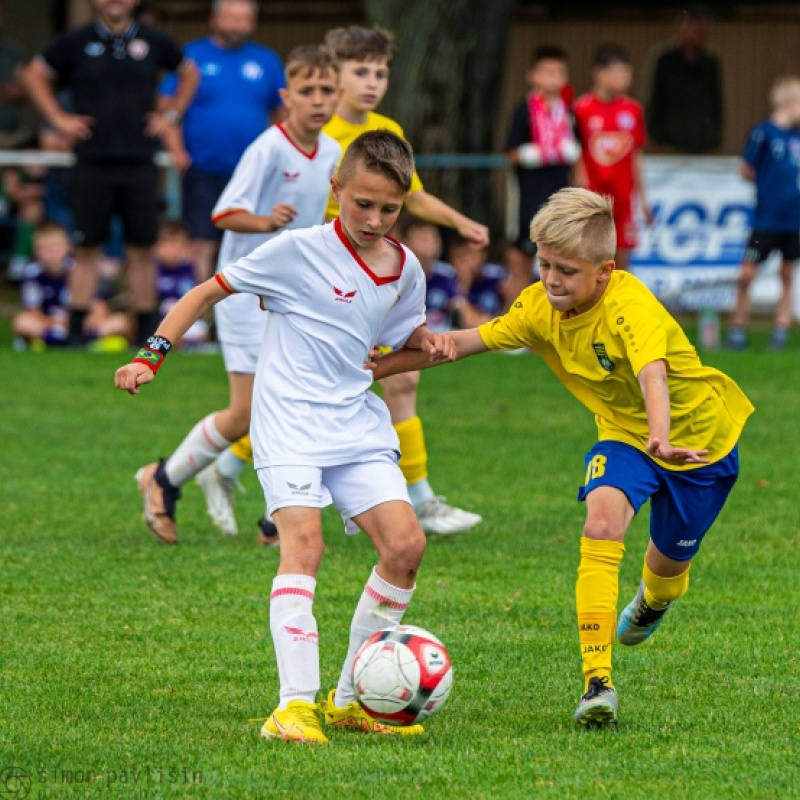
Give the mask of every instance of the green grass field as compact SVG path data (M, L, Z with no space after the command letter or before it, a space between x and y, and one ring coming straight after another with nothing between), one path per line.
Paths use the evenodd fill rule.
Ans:
M707 360L737 378L758 408L741 441L742 478L696 561L690 590L652 640L637 648L614 650L621 722L618 731L579 732L570 717L582 689L574 616L574 584L583 509L574 496L583 476L583 454L594 442L594 422L534 356L487 356L424 374L420 397L434 486L450 500L485 515L482 527L455 540L431 539L407 621L428 628L444 640L454 661L455 683L450 700L419 740L376 739L343 730L331 733L331 747L312 749L261 740L254 718L267 716L277 700L277 682L268 624L268 596L279 553L257 548L254 523L263 507L254 472L245 473L246 493L237 500L242 535L228 539L212 529L198 488L187 485L178 515L182 544L175 549L156 544L142 522L133 473L143 463L170 452L197 418L227 401L222 361L216 356L173 355L155 383L135 399L111 388L119 357L71 353L19 354L0 348L0 488L3 514L0 518L0 798L35 798L340 798L781 798L800 795L797 580L800 573L797 489L798 347L796 334L790 350L768 354L764 336L746 354L712 353ZM334 685L346 647L350 616L375 558L366 537L345 537L335 512L325 515L326 552L315 603L321 642L323 688ZM646 513L631 527L621 578L621 605L635 592L647 538Z

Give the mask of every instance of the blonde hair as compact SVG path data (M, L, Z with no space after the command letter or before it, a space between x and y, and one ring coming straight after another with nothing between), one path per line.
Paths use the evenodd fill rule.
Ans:
M788 75L777 78L770 91L770 101L773 108L777 108L784 105L794 97L800 96L800 78L793 75Z
M327 77L330 71L336 79L339 73L339 65L334 53L327 47L320 45L307 45L294 48L287 57L285 65L285 75L287 82L301 73L303 78L310 78L318 71L323 79Z
M566 188L554 193L533 218L530 227L530 238L535 244L549 246L568 258L578 257L597 265L614 257L616 249L616 232L613 218L611 201L596 193L580 188Z

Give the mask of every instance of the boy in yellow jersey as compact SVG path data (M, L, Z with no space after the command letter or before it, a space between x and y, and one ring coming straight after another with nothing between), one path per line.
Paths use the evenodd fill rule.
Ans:
M532 346L574 396L595 414L600 439L586 456L586 478L578 499L586 502L587 516L582 535L576 592L578 627L585 688L574 717L579 726L616 725L618 699L611 678L611 651L615 633L620 644L637 645L653 633L672 603L688 591L690 565L704 536L722 508L738 474L737 440L753 406L737 385L723 373L703 365L677 322L633 274L615 270L616 233L609 201L584 189L568 188L553 195L531 223L531 238L538 248L542 281L523 291L508 313L477 328L451 334L460 358L490 350L512 350L522 346ZM624 551L623 541L630 522L648 498L651 502L650 535L639 592L616 621L619 567ZM429 365L411 351L402 349L372 363L376 378Z
M335 55L340 65L342 91L335 114L323 128L323 132L339 143L343 154L352 141L365 131L386 129L404 138L403 130L397 122L374 111L386 93L394 48L392 35L380 29L353 26L330 30L324 42ZM381 382L383 395L399 438L402 456L400 463L421 526L427 534L453 535L472 529L482 521L480 515L451 506L435 494L428 480L427 457L422 421L417 414L416 403L419 374L414 372ZM206 496L212 518L231 520L234 527L232 500L236 477L246 462L252 459L249 437L245 437L220 456L215 468L207 470L197 479ZM412 214L435 224L452 228L477 247L488 246L489 236L487 227L468 218L424 190L418 174L414 170L410 192L404 207ZM277 531L269 516L259 520L259 543L272 546L278 543ZM326 211L326 222L339 216L339 203L331 193Z

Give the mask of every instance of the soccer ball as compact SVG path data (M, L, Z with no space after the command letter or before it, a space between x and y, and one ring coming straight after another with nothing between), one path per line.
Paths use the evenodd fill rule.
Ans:
M357 699L368 713L377 720L397 726L409 726L426 719L442 707L452 688L452 668L449 654L440 640L422 628L406 625L379 630L367 640L357 654L353 666L354 691Z

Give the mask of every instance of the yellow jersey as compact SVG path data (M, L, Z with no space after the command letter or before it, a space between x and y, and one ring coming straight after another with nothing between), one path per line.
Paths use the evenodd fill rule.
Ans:
M355 124L348 122L336 113L323 127L322 131L338 142L342 149L342 156L353 140L363 133L369 131L386 129L405 139L402 127L392 119L374 112L369 112L366 122L362 124ZM330 195L326 212L326 220L329 221L337 217L339 213L339 203ZM410 190L412 194L420 191L424 188L416 171L414 171Z
M569 391L595 415L600 440L620 441L646 452L649 430L644 400L637 376L647 364L663 358L666 362L671 412L670 443L678 448L707 449L710 463L721 460L732 450L753 407L738 385L722 372L703 365L683 330L653 294L631 272L615 271L599 303L589 311L566 320L549 302L542 284L537 283L524 290L506 314L479 327L479 335L488 349L509 350L525 346L533 347ZM654 458L665 469L678 470L698 468L701 464L672 465Z

